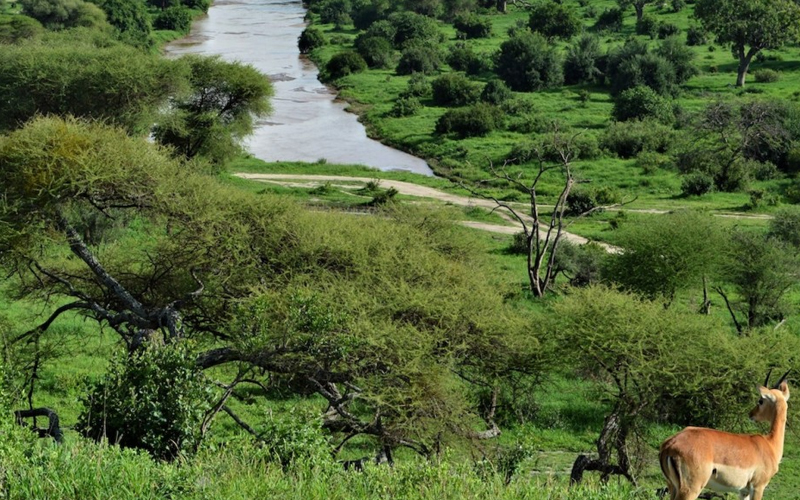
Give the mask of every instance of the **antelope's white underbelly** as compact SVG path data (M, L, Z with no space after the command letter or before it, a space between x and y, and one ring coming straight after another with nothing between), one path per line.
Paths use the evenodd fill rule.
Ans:
M742 492L746 493L752 489L751 482L755 471L752 467L746 469L728 465L714 464L714 470L706 486L706 488L719 492Z

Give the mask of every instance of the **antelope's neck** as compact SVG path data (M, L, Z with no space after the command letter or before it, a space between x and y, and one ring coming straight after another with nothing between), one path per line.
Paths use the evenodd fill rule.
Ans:
M780 462L783 454L785 433L785 429L787 418L787 412L788 408L785 402L782 404L777 405L775 419L774 419L769 433L766 437L771 443L776 454L777 461Z

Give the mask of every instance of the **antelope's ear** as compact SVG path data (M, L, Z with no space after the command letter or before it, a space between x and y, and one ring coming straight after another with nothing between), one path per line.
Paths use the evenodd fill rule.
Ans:
M789 387L786 381L783 381L778 388L782 393L784 397L784 398L788 402L790 395Z

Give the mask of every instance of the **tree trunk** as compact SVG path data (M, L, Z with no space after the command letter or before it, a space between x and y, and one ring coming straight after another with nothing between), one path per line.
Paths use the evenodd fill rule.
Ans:
M635 13L636 11L637 22L641 22L643 17L643 14L644 4L642 4L636 3L635 5L634 3Z
M744 88L746 78L752 58L759 50L751 47L745 54L743 46L737 50L739 59L739 63L737 71L737 77L736 86Z
M498 12L506 13L507 9L507 0L497 0L496 4L496 8Z

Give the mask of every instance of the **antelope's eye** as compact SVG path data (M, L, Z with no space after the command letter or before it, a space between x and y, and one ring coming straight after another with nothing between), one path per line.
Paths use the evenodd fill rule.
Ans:
M758 402L758 404L759 406L763 404L764 400L764 398L760 398Z

